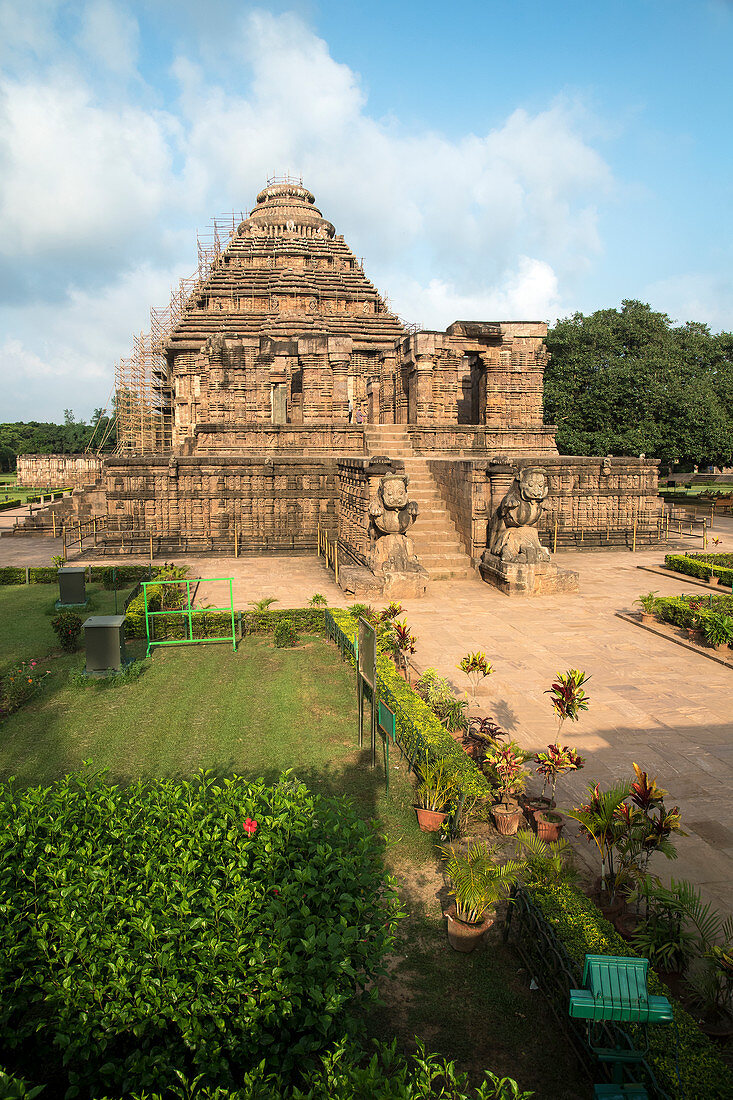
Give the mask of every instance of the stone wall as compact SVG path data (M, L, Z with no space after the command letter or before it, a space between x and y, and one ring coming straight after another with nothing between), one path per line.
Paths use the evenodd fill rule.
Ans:
M273 425L256 425L248 424L238 427L222 424L202 423L197 426L193 448L184 447L184 453L209 454L253 455L274 454L305 456L313 454L336 457L343 455L364 455L366 451L362 427L324 423L317 426Z
M242 550L316 550L318 524L336 534L337 467L335 459L290 458L181 456L170 458L114 457L105 463L109 535L113 540L116 534L152 534L164 538L208 536L220 549L233 546L235 530Z
M657 459L597 458L523 455L509 459L516 468L538 465L547 471L550 488L549 508L539 530L542 542L552 549L557 522L557 549L627 547L632 545L635 520L637 547L657 542L658 524L663 505L657 490ZM478 563L486 545L488 523L498 500L493 503L486 459L457 460L429 460L429 468L474 565Z
M543 458L557 456L557 448L555 444L555 430L553 426L507 428L503 429L475 426L448 425L408 426L408 433L414 454L429 458L434 454L464 456L469 457L485 450L487 458L498 454L524 454L531 453Z
M34 454L36 455L17 455L17 477L19 485L29 488L75 488L94 485L102 475L102 459L94 455Z

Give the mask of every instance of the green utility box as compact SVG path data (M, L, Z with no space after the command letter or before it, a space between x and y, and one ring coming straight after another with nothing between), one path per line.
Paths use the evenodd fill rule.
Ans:
M94 676L120 671L127 662L125 648L124 615L112 615L108 616L90 616L83 625L85 638L86 660L86 674Z
M87 601L85 588L86 578L86 571L84 567L63 567L58 569L59 593L59 599L56 604L57 608L77 607L85 605Z

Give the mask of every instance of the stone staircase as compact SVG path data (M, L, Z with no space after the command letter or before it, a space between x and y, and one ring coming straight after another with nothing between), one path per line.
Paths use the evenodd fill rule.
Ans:
M370 425L365 428L365 440L369 457L380 455L403 461L409 480L409 498L417 501L419 509L418 518L408 534L413 541L418 559L428 572L432 581L467 576L473 571L470 558L467 554L429 468L427 459L413 455L411 443L406 427L401 425Z

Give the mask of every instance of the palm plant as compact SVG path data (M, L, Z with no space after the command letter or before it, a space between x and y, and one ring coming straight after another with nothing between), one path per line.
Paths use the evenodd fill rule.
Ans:
M458 852L453 845L442 846L441 851L446 861L446 873L450 881L449 891L456 903L456 919L471 924L480 923L487 912L493 910L497 903L507 897L522 870L522 865L519 861L495 862L498 849L483 842L469 842L465 852Z
M575 882L578 877L578 872L571 862L572 852L569 842L563 838L549 842L541 838L530 829L519 830L516 836L518 851L523 868L522 879L527 882L539 882L549 885L556 885Z
M614 894L616 876L614 862L615 845L621 829L617 811L624 803L629 793L629 783L622 783L611 787L608 791L602 792L597 784L588 787L590 798L587 804L566 812L568 816L578 821L588 840L596 845L601 861L601 890L609 889Z
M314 608L323 607L327 607L327 599L323 594L319 593L315 593L311 598L309 602L309 606Z
M643 614L647 615L651 615L654 613L657 601L658 593L657 589L641 596L633 602L641 606Z
M256 613L263 613L268 611L270 607L280 601L275 597L269 596L253 601L248 601L248 605Z

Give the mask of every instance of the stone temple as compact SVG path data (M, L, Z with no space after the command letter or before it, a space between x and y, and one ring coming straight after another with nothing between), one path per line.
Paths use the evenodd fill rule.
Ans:
M527 466L544 468L550 489L539 532L546 546L628 545L633 529L638 545L656 540L659 520L656 461L639 458L562 457L557 452L554 427L543 422L543 371L548 358L544 321L457 320L444 331L414 330L393 314L342 237L316 206L314 195L297 180L271 180L174 312L146 338L151 357L118 388L120 446L116 455L99 460L95 485L74 495L72 506L80 517L104 516L109 551L138 549L152 538L158 552L224 550L287 552L316 550L318 527L337 539L342 562L366 562L368 510L377 477L386 470L405 470L420 513L411 533L418 556L432 578L463 575L480 564L492 515L512 476ZM27 483L49 476L40 455L18 471Z

